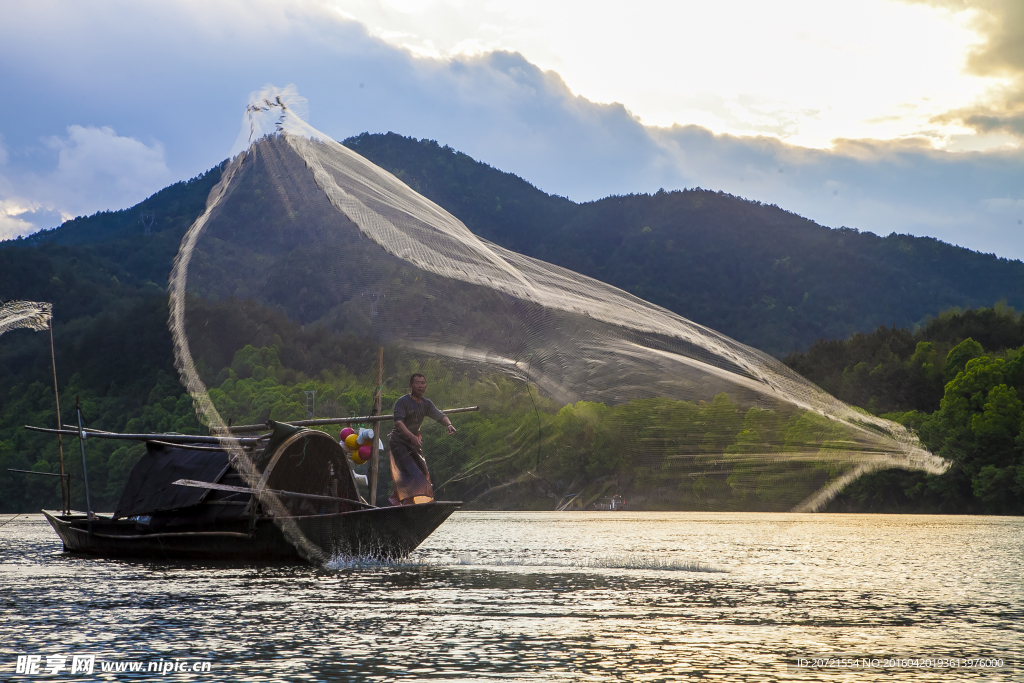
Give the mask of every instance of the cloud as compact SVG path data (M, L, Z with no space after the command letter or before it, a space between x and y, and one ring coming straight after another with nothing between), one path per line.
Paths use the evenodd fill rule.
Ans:
M936 123L958 122L980 133L1003 133L1024 139L1024 4L1018 0L904 0L911 3L935 6L963 15L967 24L983 39L969 52L965 65L966 71L974 75L991 78L997 81L983 98L972 106L958 108L933 118Z
M8 238L55 226L66 219L104 209L117 209L132 205L175 180L164 159L163 147L158 141L149 146L133 138L118 136L113 129L70 125L66 137L51 136L43 141L46 147L57 153L56 167L48 173L40 175L32 172L0 176L0 238Z
M965 5L977 12L973 23L980 34L984 36L987 40L972 51L968 60L968 69L976 74L986 76L1007 74L1016 77L1024 76L1024 6L1017 0L982 0Z
M10 239L29 234L40 229L31 222L24 219L23 216L25 212L20 206L10 205L6 202L0 202L0 240Z
M1006 104L998 108L990 106L983 109L982 113L975 110L957 110L949 115L938 120L958 120L977 131L984 133L1008 133L1015 136L1024 137L1024 111L1016 112L1016 108L1024 110L1024 107L1011 107Z
M56 226L68 217L59 211L50 209L28 209L16 203L7 201L0 201L0 240L5 240L27 235L38 231L38 230Z
M96 128L72 125L67 128L67 138L50 137L46 144L59 152L58 164L54 173L45 180L47 184L64 192L70 206L84 206L90 203L88 198L102 192L108 200L118 205L136 201L169 183L173 178L165 162L163 146L157 141L150 146L132 138L119 136L111 127Z
M288 85L309 102L309 123L337 140L363 132L394 132L438 141L526 179L546 191L584 202L608 195L699 186L778 205L829 226L847 226L878 233L909 232L1015 258L1024 258L1024 231L1017 222L1024 193L1024 151L948 152L932 149L923 137L891 141L838 139L828 151L787 144L774 137L718 135L696 125L646 126L623 104L600 104L574 94L557 72L541 69L517 52L491 51L443 59L418 57L374 37L330 3L313 0L143 3L98 0L88 5L73 2L23 3L11 7L0 25L0 64L11 103L0 124L8 159L0 171L0 201L8 202L0 216L7 232L53 218L44 211L76 214L129 205L169 182L196 175L228 157L250 94L267 84Z

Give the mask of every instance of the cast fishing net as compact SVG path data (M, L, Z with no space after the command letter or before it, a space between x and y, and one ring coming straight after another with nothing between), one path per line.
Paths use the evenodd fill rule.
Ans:
M377 348L384 347L383 414L405 393L411 372L423 372L428 382L426 396L442 409L479 405L479 412L451 416L459 431L452 437L429 419L424 425L424 453L438 500L462 500L470 507L504 509L589 509L617 494L633 509L817 510L848 482L874 469L895 467L939 473L947 466L903 427L844 405L767 355L604 283L508 250L475 236L463 223L383 169L305 124L280 98L267 98L248 108L248 147L229 162L205 210L184 238L171 279L171 323L180 375L213 433L227 433L228 424L368 414L376 384ZM266 495L265 507L309 558L321 557L322 547L289 522L287 504ZM250 451L235 448L243 476L255 486L261 475ZM376 502L388 504L387 422L379 435L386 441Z

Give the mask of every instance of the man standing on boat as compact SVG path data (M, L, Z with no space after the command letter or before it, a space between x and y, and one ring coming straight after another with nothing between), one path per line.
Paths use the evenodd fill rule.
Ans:
M409 392L396 401L394 408L394 427L389 436L391 457L390 461L394 491L389 499L393 505L433 502L434 496L428 468L422 453L422 437L419 431L425 417L429 417L445 426L449 435L455 434L456 430L447 416L434 406L432 402L424 397L427 383L424 374L416 373L410 377Z

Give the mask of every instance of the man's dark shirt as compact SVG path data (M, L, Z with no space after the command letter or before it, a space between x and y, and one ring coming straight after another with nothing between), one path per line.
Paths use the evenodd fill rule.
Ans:
M443 421L444 415L429 399L423 398L419 404L408 393L396 401L393 411L395 422L401 421L412 434L418 434L425 417L429 417L439 422ZM396 435L404 441L408 441L397 428L392 431L392 439Z

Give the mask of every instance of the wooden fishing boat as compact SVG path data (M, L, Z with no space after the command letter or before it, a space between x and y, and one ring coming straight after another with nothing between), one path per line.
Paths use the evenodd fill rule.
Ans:
M42 511L61 539L66 551L106 557L137 558L272 561L308 561L277 524L280 520L270 516L259 516L252 522L189 526L180 524L171 531L157 531L133 519L80 515L57 515ZM417 547L459 507L462 503L436 501L430 503L296 517L291 520L304 532L315 538L327 540L332 553L327 557L360 558L382 561L398 561Z
M68 433L101 438L142 438L148 450L133 469L114 513L110 516L44 513L68 551L109 557L321 561L341 556L391 561L405 557L461 506L461 502L435 501L411 505L376 507L362 499L347 453L329 434L295 425L270 422L273 432L254 438L231 437L232 449L224 446L225 437L190 437L182 435L129 435L80 430Z

